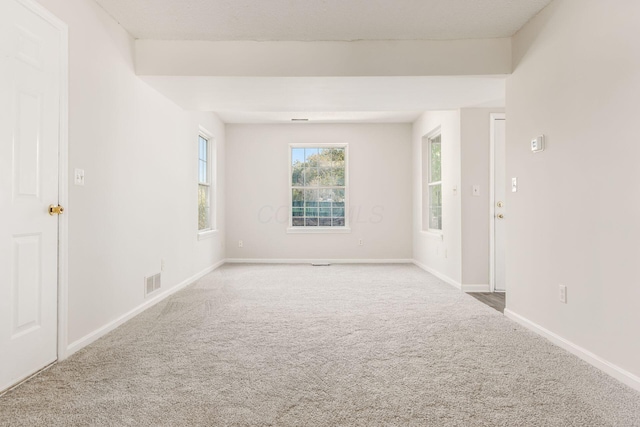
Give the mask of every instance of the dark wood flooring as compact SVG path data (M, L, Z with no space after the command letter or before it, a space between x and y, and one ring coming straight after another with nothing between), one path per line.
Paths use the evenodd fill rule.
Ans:
M504 313L505 305L505 298L506 294L503 292L486 292L477 293L476 292L467 294L475 298L479 301L489 306L502 313Z

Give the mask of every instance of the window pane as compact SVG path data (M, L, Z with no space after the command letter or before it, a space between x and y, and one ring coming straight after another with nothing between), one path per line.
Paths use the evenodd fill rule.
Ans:
M206 139L201 136L199 136L199 159L204 160L208 159L207 158L207 139Z
M207 176L207 164L204 160L199 160L199 182L202 183L208 183Z
M333 189L321 189L319 190L318 191L318 197L319 201L330 204L332 203L335 197L335 190Z
M209 187L207 186L199 185L198 192L198 229L202 230L210 228L209 199Z
M304 226L305 220L304 222L304 218L300 217L294 217L292 220L292 226Z
M334 206L332 210L332 216L335 217L344 217L345 213L344 207L338 207Z
M304 190L304 198L305 206L308 207L317 207L318 195L318 190Z
M332 159L334 166L339 167L344 167L345 155L345 149L343 148L333 148L335 149L331 149L332 157Z
M339 226L341 227L345 225L345 221L344 218L333 218L332 221L332 225L335 226Z
M442 199L441 184L429 186L429 229L442 230Z
M305 159L308 167L317 167L318 163L318 157L319 149L317 148L305 148Z
M319 184L323 186L337 186L332 168L321 168L323 169L319 169Z
M301 165L304 164L305 159L304 148L292 148L292 157L291 155L292 160L292 164L293 166L297 165Z
M312 187L316 187L319 185L319 181L318 170L317 168L305 168L304 173L304 186Z
M336 186L345 186L345 171L344 167L340 168L334 168L333 171Z
M318 161L318 167L323 168L328 168L332 166L333 157L332 153L332 149L331 149L324 148L319 150Z
M316 218L305 218L305 226L318 226L318 219Z
M321 217L320 219L319 217L319 226L325 227L329 227L332 226L332 219L330 218L325 218Z
M299 189L293 189L292 192L292 201L293 207L300 207L304 206L304 191Z
M440 134L438 136L430 140L430 176L430 182L434 182L441 181L441 151Z
M299 163L292 166L292 186L304 186L304 170L303 163Z
M343 189L337 189L333 190L334 197L333 198L334 205L338 204L339 203L343 206L344 206L345 194L345 190Z

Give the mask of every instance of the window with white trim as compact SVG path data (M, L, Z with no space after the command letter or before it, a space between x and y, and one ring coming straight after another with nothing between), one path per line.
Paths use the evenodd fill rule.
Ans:
M313 146L291 145L290 152L290 191L291 203L290 228L301 230L345 229L348 227L347 208L347 145L319 145Z
M211 160L211 137L200 132L198 139L198 231L200 232L213 229L212 225L211 204L212 193L211 170L210 164Z
M423 223L423 230L441 232L442 230L442 183L441 152L441 132L438 130L423 140Z

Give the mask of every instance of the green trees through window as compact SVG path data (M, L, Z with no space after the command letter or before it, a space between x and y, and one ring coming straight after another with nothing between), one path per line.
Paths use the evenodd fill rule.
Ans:
M291 147L291 190L292 194L291 223L293 227L345 227L346 167L346 147Z
M428 228L431 230L442 230L442 188L441 165L441 134L428 139L429 151L429 178L428 182L429 216L429 221Z

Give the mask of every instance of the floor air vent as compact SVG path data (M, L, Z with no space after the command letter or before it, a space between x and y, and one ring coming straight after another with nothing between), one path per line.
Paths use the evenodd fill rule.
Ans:
M161 285L161 273L159 273L152 276L146 277L145 280L145 296L146 296L160 289Z

